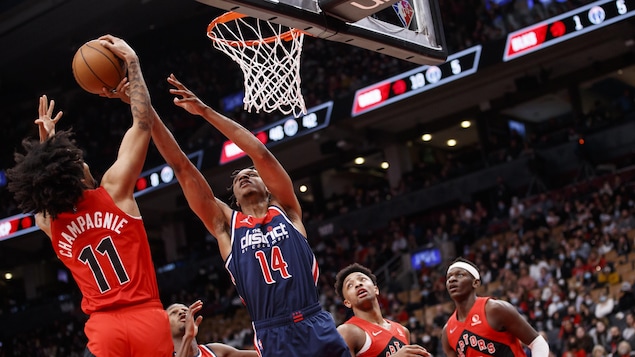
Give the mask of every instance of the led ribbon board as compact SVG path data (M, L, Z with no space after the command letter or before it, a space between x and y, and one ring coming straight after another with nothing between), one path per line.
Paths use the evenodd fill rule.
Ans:
M165 164L143 172L137 180L135 188L134 197L138 197L142 195L163 187L165 187L176 182L176 178L172 168ZM35 216L32 214L19 214L0 220L0 241L17 237L40 229L35 223ZM188 155L188 157L193 163L200 171L203 157L203 151L201 150Z
M29 233L35 231L39 229L35 223L35 219L34 215L30 214L21 214L9 217L0 221L0 241L8 239Z
M173 170L169 165L165 164L143 172L142 172L135 185L134 198L161 188L176 182L176 178ZM188 157L193 164L200 170L201 168L203 156L203 150L199 150L188 155Z
M448 83L475 73L478 68L482 47L478 45L449 56L447 61L437 66L425 65L356 91L351 114L353 117L387 105Z
M503 61L508 61L545 48L589 32L629 18L635 15L635 0L616 0L610 1L602 0L576 9L509 34L507 39L503 56Z
M268 147L300 137L328 126L330 121L333 104L334 102L330 101L309 109L306 115L296 118L292 115L284 118L274 123L257 130L254 134L260 141ZM223 143L219 161L220 166L245 156L245 154L236 144L228 140Z

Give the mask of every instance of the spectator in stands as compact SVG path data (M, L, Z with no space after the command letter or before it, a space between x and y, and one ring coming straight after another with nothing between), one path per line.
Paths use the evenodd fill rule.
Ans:
M617 221L616 228L619 233L627 233L632 230L635 226L635 218L628 209L622 209L619 217Z
M601 345L597 344L593 347L590 357L607 357L607 353L605 348Z
M622 341L621 333L619 327L615 326L610 326L607 341L605 347L609 355L617 356L619 343Z
M593 339L595 345L602 346L605 350L606 354L606 348L609 344L609 331L607 330L608 324L608 318L599 318L589 330L589 334Z
M537 280L536 281L536 286L541 289L542 289L549 284L548 283L552 280L552 275L550 271L548 266L540 266L539 269L539 276Z
M620 341L617 346L617 350L609 355L611 357L631 357L635 356L635 354L632 350L632 348L630 344L626 341Z
M444 304L437 304L435 308L435 314L433 318L433 324L435 327L442 328L445 324L450 316L451 312L447 311L446 312L446 308Z
M632 338L635 337L635 319L633 313L634 312L627 312L625 315L624 319L625 325L622 331L622 335L623 339L628 341Z
M587 265L592 272L596 272L596 273L600 271L605 267L607 263L606 260L603 255L599 254L598 249L594 248L590 250L589 255L587 259Z
M526 291L530 291L538 287L538 285L535 279L530 275L529 274L529 269L527 265L523 263L520 267L520 272L517 283L520 286Z
M625 313L632 310L635 306L635 294L633 293L632 286L630 282L624 281L622 284L620 291L620 295L618 299L617 303L615 307L615 312L621 312Z
M595 306L594 314L597 318L601 319L606 317L614 311L615 307L615 301L612 296L610 296L606 288L601 290L601 292L598 298L598 301Z
M581 317L581 325L585 327L591 326L596 319L594 315L594 311L590 309L588 305L584 303L580 303L582 304L579 304L579 308L577 310L579 314Z
M613 239L613 238L612 234L608 233L604 233L602 236L601 241L599 244L598 249L598 253L602 255L606 255L612 251L614 251L616 243Z
M549 303L547 313L549 317L555 317L557 313L558 313L564 310L565 306L562 300L560 295L556 291L552 296Z
M594 342L592 337L587 333L585 326L580 325L576 327L575 338L575 345L578 351L580 351L579 355L585 357L591 353L594 346Z
M627 235L628 234L622 233L619 236L616 246L616 250L617 254L620 258L621 259L625 259L631 251L631 249L632 245L630 240Z
M555 227L559 225L561 220L560 216L557 215L555 209L549 209L547 215L545 219L548 227L551 228Z
M188 307L179 303L175 303L171 305L166 309L169 319L176 357L194 357L205 356L228 357L258 357L257 351L241 351L227 344L217 343L197 344L196 337L198 333L198 328L203 318L202 316L194 317L202 308L202 303L199 299Z
M586 263L584 257L577 255L574 261L574 265L571 272L573 278L574 277L576 282L580 283L584 283L586 281L590 281L592 275L590 267Z

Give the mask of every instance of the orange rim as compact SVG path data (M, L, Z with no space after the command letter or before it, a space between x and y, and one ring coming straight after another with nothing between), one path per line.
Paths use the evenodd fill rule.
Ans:
M233 40L228 40L216 37L212 31L218 24L223 24L248 16L233 11L229 11L214 19L208 26L207 31L207 35L212 41L224 43L233 47L256 46L265 43L271 43L279 38L285 41L289 41L301 34L309 34L298 29L292 28L290 30L283 33L278 36L272 36L260 39L239 41Z

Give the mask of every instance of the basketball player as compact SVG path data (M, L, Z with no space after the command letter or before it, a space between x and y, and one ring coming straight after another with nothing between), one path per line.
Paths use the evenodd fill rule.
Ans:
M183 304L177 303L170 305L166 310L169 317L170 324L175 351L187 351L179 355L177 353L177 357L250 357L258 357L257 351L244 351L238 350L231 346L220 343L210 343L202 345L198 344L195 337L198 332L198 327L202 321L202 316L198 316L195 320L194 315L200 311L203 305L199 299L188 307Z
M39 118L34 122L39 126L40 142L23 140L26 154L16 154L16 166L8 171L9 185L22 211L35 213L37 225L49 236L56 254L71 272L83 296L81 308L89 317L85 326L89 355L100 357L151 356L171 357L174 352L167 315L160 300L156 277L146 233L133 192L136 180L142 169L149 143L154 119L148 92L135 51L123 40L107 35L100 38L101 43L126 62L130 81L129 96L133 120L121 143L116 161L104 174L99 187L82 158L82 152L70 138L70 131L55 131L55 125L62 116L62 111L53 116L55 102L42 95L39 104Z
M337 330L332 316L321 308L318 299L317 283L319 272L316 260L307 240L300 205L294 191L290 177L270 151L248 130L207 106L171 74L167 81L176 88L169 89L176 97L173 102L192 114L200 115L243 150L253 161L255 167L241 170L233 176L233 193L239 210L234 210L215 196L207 182L181 150L171 134L160 120L153 129L153 139L160 152L174 171L190 206L218 242L221 255L253 322L255 347L261 356L350 356L349 350Z
M337 328L349 347L351 354L358 357L411 356L430 356L426 349L418 345L410 345L410 333L407 328L398 323L384 318L378 301L379 291L375 275L367 268L359 264L354 263L339 271L336 276L335 288L336 292L342 299L345 306L353 310L354 316Z
M456 307L455 311L451 316L442 331L442 345L445 355L451 357L473 357L486 355L499 357L516 356L526 356L521 342L530 348L532 357L549 357L549 347L546 341L519 313L515 307L508 302L487 297L477 297L475 291L480 285L480 275L477 267L472 262L458 257L448 268L446 279L446 288Z

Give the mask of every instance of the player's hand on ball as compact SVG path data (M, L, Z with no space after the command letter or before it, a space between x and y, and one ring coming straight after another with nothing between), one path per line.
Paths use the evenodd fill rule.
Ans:
M99 94L100 96L110 98L118 98L126 104L131 104L130 99L128 91L130 85L128 81L127 77L124 77L117 86L116 88L111 91L104 87L102 89L102 93Z
M124 60L128 63L137 59L137 55L133 48L125 41L123 39L110 35L106 35L99 37L101 45L113 52L115 55Z

